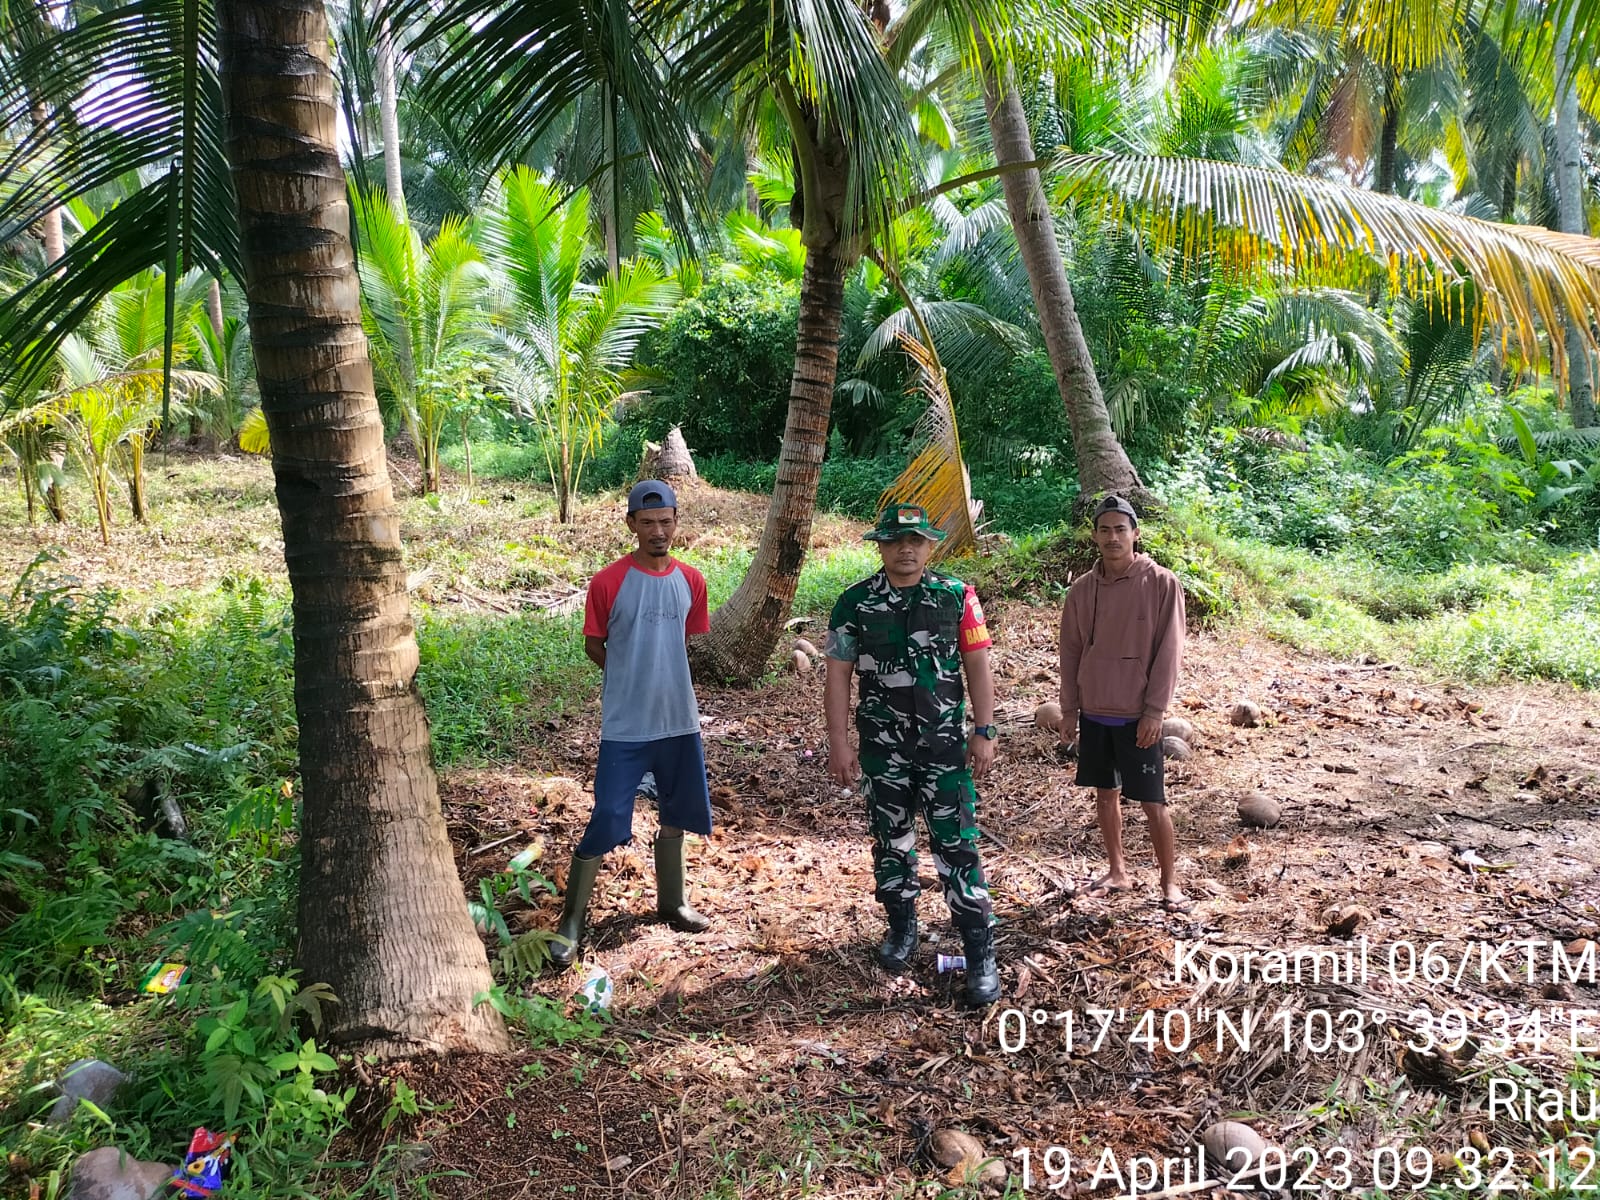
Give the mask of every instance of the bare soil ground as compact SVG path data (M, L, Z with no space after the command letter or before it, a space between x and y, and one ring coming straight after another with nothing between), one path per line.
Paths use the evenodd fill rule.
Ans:
M1004 1000L984 1013L957 1007L960 974L934 971L935 954L960 951L927 862L921 913L927 937L912 975L890 979L870 959L880 931L862 802L827 781L819 674L781 677L754 691L701 690L718 831L690 850L693 899L715 926L693 938L654 923L650 805L640 803L633 846L609 856L597 886L588 959L608 969L617 989L605 1037L498 1057L399 1065L427 1108L380 1132L388 1088L367 1089L357 1152L401 1144L419 1189L441 1197L965 1196L1000 1190L931 1160L930 1134L952 1125L976 1135L1022 1195L1022 1150L1032 1152L1033 1191L1045 1191L1044 1150L1066 1146L1074 1158L1064 1194L1087 1192L1101 1155L1188 1155L1198 1129L1236 1113L1288 1149L1315 1147L1323 1157L1303 1188L1333 1194L1369 1189L1377 1148L1418 1148L1441 1181L1464 1146L1505 1150L1525 1172L1532 1148L1564 1129L1486 1112L1491 1079L1563 1086L1574 1063L1567 1028L1573 1011L1600 1010L1595 982L1549 986L1550 944L1600 936L1600 699L1554 684L1465 689L1391 664L1317 661L1243 631L1193 637L1178 709L1198 727L1194 757L1168 767L1189 915L1160 910L1140 813L1128 810L1128 845L1145 878L1140 891L1097 901L1072 894L1104 864L1090 805L1031 716L1055 692L1054 611L989 599L1004 734L996 772L982 789L983 852L995 894ZM283 577L266 464L240 459L151 467L152 524L117 526L107 550L87 519L66 530L25 530L15 496L0 489L0 569L13 577L47 542L86 584L138 585L140 598L213 586L228 573ZM417 593L436 604L505 611L570 602L585 575L626 548L615 496L586 502L575 530L556 526L548 496L529 484L485 482L476 496L402 501ZM558 884L588 812L599 717L593 705L547 730L515 767L451 773L443 797L467 894L527 845ZM1203 983L1173 971L1177 943L1237 950L1360 946L1370 946L1371 974L1356 980ZM766 499L700 488L686 505L685 541L707 551L754 544ZM1460 979L1396 978L1390 952L1436 944L1437 963L1468 964ZM1282 801L1280 826L1245 830L1234 805L1255 790ZM1508 978L1482 967L1482 952L1526 940L1539 945L1537 978L1525 979L1520 951L1505 958ZM1475 1035L1451 1053L1422 1047L1453 1011ZM557 899L508 913L516 930L553 927ZM860 526L826 517L817 529L818 549L856 541ZM1249 1050L1216 1032L1223 1012L1238 1026L1253 1011L1261 1023ZM1226 714L1245 695L1267 713L1261 728L1234 729ZM531 989L566 1002L580 976L544 975ZM1329 932L1328 908L1360 906L1352 937ZM1348 1186L1329 1173L1330 1150L1355 1154ZM1348 1048L1323 1046L1322 1012Z
M1546 1130L1485 1114L1487 1081L1523 1069L1554 1085L1572 1064L1567 1033L1502 1049L1486 1034L1501 1009L1515 1022L1600 1007L1594 986L1547 990L1549 943L1599 935L1600 706L1593 696L1547 685L1461 690L1385 664L1319 663L1253 637L1194 638L1180 704L1198 729L1195 757L1169 766L1185 884L1198 902L1189 916L1160 911L1140 815L1129 810L1129 848L1146 866L1143 890L1101 901L1070 896L1104 861L1090 808L1030 715L1054 690L1053 613L1002 603L991 608L1005 724L1000 762L982 798L983 851L1001 920L1002 1005L974 1014L955 1005L960 975L934 972L935 953L960 951L927 863L921 914L928 936L913 976L891 980L870 961L880 928L861 802L826 779L820 676L784 679L755 693L702 691L719 830L691 855L695 903L716 921L711 933L688 938L655 923L648 845L654 817L641 801L634 847L610 855L597 888L589 962L601 962L615 980L614 1024L605 1043L417 1068L419 1090L454 1106L419 1123L435 1168L464 1172L431 1185L446 1196L964 1195L963 1171L938 1168L925 1154L929 1132L950 1125L975 1133L1020 1183L1018 1149L1031 1148L1036 1190L1046 1146L1073 1149L1073 1189L1085 1189L1100 1153L1183 1156L1199 1128L1237 1112L1285 1146L1351 1147L1364 1172L1377 1145L1426 1146L1441 1165L1475 1136L1526 1157ZM530 754L526 770L458 773L447 781L446 806L467 885L530 843L557 879L587 815L598 715L588 711ZM1238 949L1357 945L1364 935L1373 967L1366 982L1205 987L1173 974L1175 941ZM1406 1053L1428 1026L1415 1009L1472 1013L1479 1054ZM1399 942L1469 964L1460 985L1397 980L1386 955ZM1528 939L1543 945L1539 980L1480 978L1480 949ZM1216 1009L1288 1021L1251 1045L1216 1044ZM1315 1011L1364 1014L1359 1048L1321 1050ZM1245 831L1234 812L1237 799L1259 789L1283 802L1279 827ZM1330 935L1325 909L1350 903L1366 909L1353 940ZM1234 729L1226 714L1241 695L1267 710L1262 728ZM1052 1014L1011 1054L1021 1022L1005 1009ZM515 924L551 928L559 905L552 896ZM1160 1038L1169 1011L1186 1010L1195 1035ZM570 995L579 976L567 973L536 985L552 998ZM1155 1013L1156 1046L1137 1037L1143 1013ZM512 832L521 836L489 853L469 851ZM1073 1045L1055 1013L1077 1013Z

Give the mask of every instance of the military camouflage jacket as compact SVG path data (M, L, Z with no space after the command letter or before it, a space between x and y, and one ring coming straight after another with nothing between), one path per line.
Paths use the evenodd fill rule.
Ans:
M964 748L964 695L961 652L987 648L991 643L975 592L961 581L929 570L918 585L896 589L881 571L847 588L833 608L825 651L828 657L853 664L860 679L856 723L864 750L871 746L946 753Z

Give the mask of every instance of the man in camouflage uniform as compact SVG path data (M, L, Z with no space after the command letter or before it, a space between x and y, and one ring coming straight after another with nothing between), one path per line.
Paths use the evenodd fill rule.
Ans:
M918 943L916 903L918 892L915 817L922 812L952 920L961 932L966 949L966 1002L975 1006L993 1002L1000 992L992 932L992 907L977 848L975 777L985 774L995 758L994 691L989 662L990 636L972 587L926 568L934 546L944 536L919 505L891 504L864 538L878 544L884 569L848 588L835 604L826 643L827 672L825 694L830 773L837 782L852 786L862 776L874 844L875 897L885 906L890 930L878 953L880 963L893 973L907 970ZM851 747L847 729L852 673L861 677L856 720L860 755ZM971 692L976 727L970 740L966 733L963 669Z

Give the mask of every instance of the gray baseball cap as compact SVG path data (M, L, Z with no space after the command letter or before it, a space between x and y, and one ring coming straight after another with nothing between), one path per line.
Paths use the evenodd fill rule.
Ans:
M644 480L635 484L629 492L627 513L631 515L641 510L665 508L677 509L678 505L675 493L669 485L659 480Z
M1097 524L1100 517L1109 513L1118 513L1127 516L1133 526L1138 527L1138 516L1131 504L1124 498L1114 495L1108 495L1096 506L1093 516L1094 523Z

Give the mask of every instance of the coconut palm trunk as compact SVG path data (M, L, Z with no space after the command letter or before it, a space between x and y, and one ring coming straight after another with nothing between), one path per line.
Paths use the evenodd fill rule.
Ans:
M61 208L52 207L45 212L42 222L43 251L45 268L51 268L65 253L64 229ZM65 501L58 480L65 463L66 451L57 447L51 451L51 461L56 470L53 477L44 481L42 497L47 511L54 523L66 523ZM35 102L31 106L31 113L36 125L44 125L49 117L44 104ZM32 525L31 490L29 516Z
M379 21L375 39L376 75L387 194L392 208L402 223L407 220L403 184L398 112L395 47L389 23L386 18Z
M1085 501L1109 492L1142 498L1148 494L1115 434L1082 329L1038 170L1030 168L1005 172L1001 177L1008 210L1029 281L1046 347L1069 420L1081 494ZM991 70L985 70L985 103L998 166L1033 161L1035 155L1026 115L1008 69L1002 79Z
M387 1054L502 1048L508 1042L500 1017L473 997L492 986L485 953L468 916L439 804L428 726L416 684L418 653L406 593L398 524L360 311L345 181L336 146L338 119L322 0L224 0L218 6L223 91L228 114L227 150L238 200L245 287L262 405L268 427L294 609L295 689L303 788L298 956L304 979L329 983L340 1000L329 1019L329 1039Z
M1588 234L1583 197L1584 171L1576 78L1571 53L1574 14L1570 9L1556 39L1555 60L1557 93L1554 127L1558 213L1558 226L1562 232ZM1585 346L1585 340L1577 327L1570 323L1565 332L1566 368L1569 412L1574 427L1592 427L1597 423L1594 395L1593 362Z
M838 130L826 126L785 87L780 92L793 139L798 170L796 195L791 204L791 221L799 225L807 254L798 303L795 364L775 483L761 540L748 571L734 595L714 613L710 633L690 646L695 667L740 684L758 679L782 633L809 548L822 462L826 448L837 369L845 281L865 250L868 237L857 214L847 219L852 155Z
M827 250L808 253L800 290L795 366L775 485L760 545L739 589L715 613L710 634L695 646L696 658L720 677L747 683L760 675L790 613L804 559L808 550L836 377L845 280L849 265Z
M52 206L45 213L41 222L44 262L47 268L52 266L65 254L64 229L61 208ZM36 127L44 127L48 122L48 111L43 104L35 102L29 107Z

